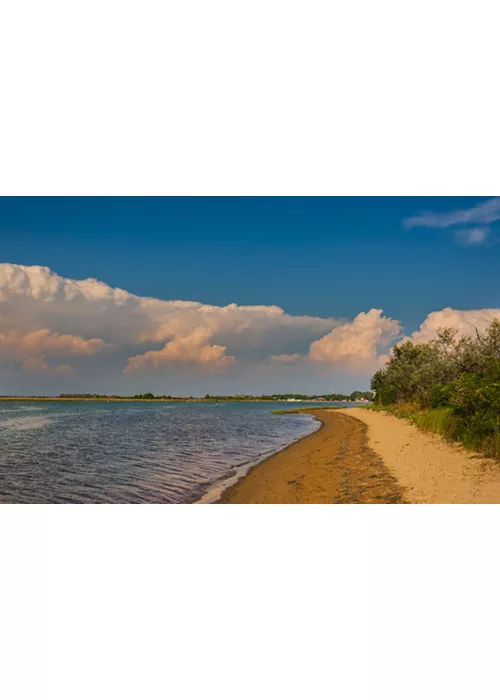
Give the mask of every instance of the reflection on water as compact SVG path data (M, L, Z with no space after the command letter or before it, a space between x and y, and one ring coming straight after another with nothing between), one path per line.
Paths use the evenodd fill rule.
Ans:
M207 485L225 477L235 467L255 463L262 455L278 449L315 429L312 416L299 414L276 416L271 411L284 406L264 403L228 403L217 406L210 403L98 403L84 402L31 404L27 401L1 405L0 414L0 502L37 503L181 503L196 500Z

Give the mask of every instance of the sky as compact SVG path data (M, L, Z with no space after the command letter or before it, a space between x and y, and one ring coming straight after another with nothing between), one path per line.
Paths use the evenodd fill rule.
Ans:
M0 198L0 394L56 394L61 392L144 393L187 395L286 392L326 393L368 389L371 374L387 360L391 347L405 337L417 342L431 338L440 326L451 326L464 335L500 316L500 287L497 280L500 258L500 197L260 198L24 198Z

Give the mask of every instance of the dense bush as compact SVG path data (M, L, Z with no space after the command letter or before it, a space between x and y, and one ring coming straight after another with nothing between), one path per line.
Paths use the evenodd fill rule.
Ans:
M489 453L500 457L500 322L494 321L484 333L476 332L474 337L458 338L456 333L448 329L440 330L435 340L420 344L408 342L395 346L388 364L372 377L372 389L376 392L375 401L382 406L401 406L410 404L420 412L432 411L432 416L420 417L414 421L421 424L433 421L439 423L438 430L475 448L481 447Z

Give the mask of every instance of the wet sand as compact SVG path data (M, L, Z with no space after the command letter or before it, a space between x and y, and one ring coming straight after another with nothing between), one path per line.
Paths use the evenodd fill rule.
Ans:
M321 429L300 440L255 466L239 481L224 492L218 503L262 504L295 503L403 503L403 492L397 481L385 466L382 460L368 444L367 427L364 423L340 411L320 409L308 411L323 423Z

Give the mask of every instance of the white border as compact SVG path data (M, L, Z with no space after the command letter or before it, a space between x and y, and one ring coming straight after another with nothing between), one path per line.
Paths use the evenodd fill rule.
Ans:
M498 4L481 0L474 5L438 0L417 3L313 0L309 2L204 0L125 2L106 0L67 3L62 0L4 0L1 11L2 108L0 112L0 190L1 194L76 195L466 195L489 196L498 193L498 169L497 50Z
M1 109L0 114L0 194L231 195L498 195L498 4L481 0L473 5L439 0L418 2L286 2L282 0L153 2L4 0L0 10ZM498 696L496 669L498 507L434 507L237 507L205 509L169 506L2 506L0 599L2 603L0 694L7 699L224 698L462 698Z

